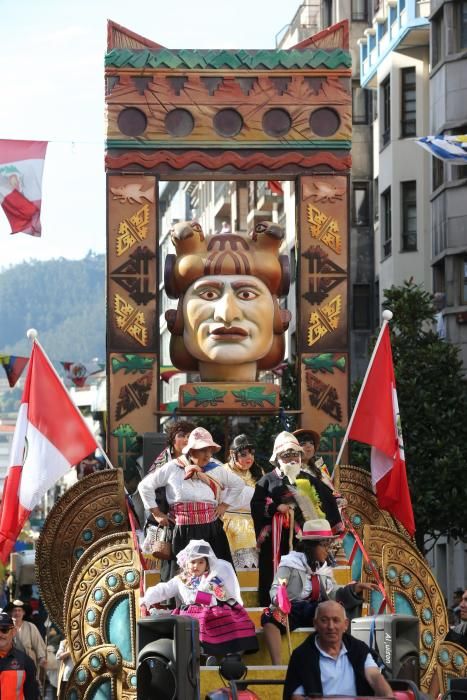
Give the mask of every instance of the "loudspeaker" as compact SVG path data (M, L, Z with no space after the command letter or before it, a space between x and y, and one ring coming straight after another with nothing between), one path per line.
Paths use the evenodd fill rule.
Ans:
M199 696L199 657L200 653L198 620L183 616L166 615L154 617L144 618L137 622L137 700L197 700Z
M167 435L163 433L149 432L143 433L143 465L144 475L146 475L155 458L164 450L167 445Z
M417 685L419 684L419 621L416 616L396 615L378 615L370 617L357 618L351 621L351 635L364 642L377 651L388 671L389 676L395 679L404 679L412 681ZM374 642L370 641L372 635Z

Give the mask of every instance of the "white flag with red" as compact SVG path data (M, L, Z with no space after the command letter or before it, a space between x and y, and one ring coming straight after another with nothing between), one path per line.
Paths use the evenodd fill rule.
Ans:
M85 422L39 344L34 342L30 359L10 456L10 464L4 486L0 514L0 560L5 563L26 520L50 487L71 468L96 449L98 445Z
M406 471L405 458L394 371L388 324L386 324L381 333L369 368L348 427L348 437L371 446L371 468L372 480L379 506L386 510L399 520L412 536L415 531L415 526L412 506Z
M17 233L21 232L36 236L41 236L41 226L40 217L42 194L42 178L45 158L48 141L0 140L0 203L7 217L11 227L11 233Z

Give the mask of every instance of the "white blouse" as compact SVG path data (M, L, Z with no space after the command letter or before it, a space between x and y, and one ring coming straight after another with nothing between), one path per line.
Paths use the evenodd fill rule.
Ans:
M169 505L179 502L199 502L210 503L214 505L218 504L213 491L207 484L196 478L185 479L185 469L179 466L175 459L162 466L150 473L139 483L138 488L145 508L149 510L156 507L155 489L166 486L166 497ZM232 472L229 468L220 465L208 471L208 475L212 477L221 485L222 489L228 489L229 496L236 501L240 498L245 486L243 480Z

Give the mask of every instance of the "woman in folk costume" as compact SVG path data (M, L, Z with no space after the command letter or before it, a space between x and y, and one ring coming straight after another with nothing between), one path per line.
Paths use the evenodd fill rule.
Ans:
M263 476L263 471L260 466L255 463L255 451L253 441L246 435L242 434L235 437L230 447L230 453L229 460L225 466L242 479L245 485L240 501L234 502L224 516L224 528L227 535L234 564L236 568L253 568L258 566L258 553L256 549L256 537L251 513L250 504L257 481ZM229 501L229 496L227 492L224 497Z
M230 505L222 500L223 489L228 489L230 497L235 500L239 499L244 488L244 482L224 466L211 459L213 454L222 448L214 442L210 433L201 426L192 431L181 456L158 468L143 479L138 486L145 507L150 510L158 524L166 525L170 522L175 523L172 542L174 556L187 546L190 540L203 538L210 542L215 553L220 558L232 561L228 542L221 519ZM166 496L169 506L169 514L162 513L157 506L154 490L164 486L166 490Z
M220 657L229 653L242 652L255 652L258 648L255 628L243 606L239 584L233 568L230 563L216 557L210 544L203 540L194 540L177 555L177 560L182 572L167 583L160 583L148 589L140 602L147 610L168 598L175 596L181 603L172 613L196 618L199 623L199 635L203 653Z
M340 495L336 492L330 475L322 458L316 458L316 452L319 446L320 438L319 433L307 428L296 430L293 434L297 439L303 450L302 465L302 469L299 478L307 478L315 492L319 500L319 506L324 515L331 525L334 534L338 534L344 532L344 528L339 509L339 501L342 500Z
M363 590L376 590L378 585L359 582L339 587L334 578L332 569L327 563L328 551L333 541L339 535L334 535L328 521L324 519L316 519L305 522L295 550L282 556L270 590L271 604L263 614L261 621L263 626L266 643L268 647L273 665L281 665L281 635L285 633L288 627L289 631L302 627L312 627L314 615L318 603L330 599L340 602L345 608L348 617L353 617L363 603L361 594Z
M259 551L259 603L263 606L270 605L269 590L281 556L293 549L304 522L319 516L322 512L317 509L318 500L308 481L303 479L300 489L297 480L301 467L301 456L303 452L296 438L291 433L284 431L277 436L274 445L273 453L270 460L275 467L272 472L263 476L257 483L251 502L251 511L257 539L257 547Z
M174 422L167 429L167 447L158 455L149 469L147 473L152 473L157 469L172 460L181 456L183 448L187 445L189 436L192 431L196 427L194 423L188 420L181 419ZM165 560L160 560L160 581L168 581L176 574L176 560L173 555L171 559ZM155 497L157 508L164 514L169 514L169 505L166 498L165 487L156 489ZM152 526L155 522L151 514L145 523Z

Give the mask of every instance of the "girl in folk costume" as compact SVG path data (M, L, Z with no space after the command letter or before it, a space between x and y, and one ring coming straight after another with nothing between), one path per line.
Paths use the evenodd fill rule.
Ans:
M245 485L240 501L232 505L224 516L224 528L227 535L234 564L236 568L252 568L258 566L258 553L256 549L256 537L250 508L250 504L257 481L263 476L263 471L260 466L255 463L255 451L253 441L245 435L241 434L235 437L230 447L230 454L229 461L225 466L242 479ZM229 501L229 496L225 493L225 498Z
M273 471L265 475L257 482L251 502L251 509L257 540L257 547L259 551L259 601L262 606L270 605L269 590L281 556L293 549L305 520L318 517L320 513L316 496L307 481L303 480L306 490L299 488L296 483L301 467L301 456L303 451L297 440L291 433L284 431L277 436L274 445L273 453L270 460L275 467Z
M339 505L342 498L335 490L331 477L323 460L321 457L317 458L316 453L319 446L320 438L318 433L310 429L300 429L293 432L303 450L302 463L302 469L299 478L306 478L316 493L319 500L319 505L325 517L330 523L334 534L338 534L344 532L344 526L340 514Z
M288 625L290 632L299 627L312 627L316 606L322 601L331 599L341 603L345 607L348 617L353 617L363 602L361 594L363 590L377 590L377 585L358 582L344 586L337 586L332 569L327 563L328 550L333 540L339 535L334 535L328 521L324 519L316 519L305 522L295 550L286 555L282 556L270 590L271 604L263 613L261 621L263 626L266 643L268 647L273 665L281 665L281 635L285 633Z
M170 522L175 523L172 541L172 546L175 556L187 546L190 540L203 538L210 542L217 557L232 562L231 554L221 518L229 506L221 497L223 490L228 488L229 496L234 500L239 499L244 488L244 482L224 466L211 459L213 454L222 448L214 442L211 435L206 429L198 427L190 434L187 445L183 448L181 456L158 468L143 479L138 486L145 507L150 510L158 524L166 525ZM155 488L166 487L166 496L169 506L169 514L162 513L157 506L155 496Z
M259 649L254 625L243 606L238 580L230 563L216 557L210 544L203 540L194 540L177 555L177 560L182 572L167 583L160 583L148 589L141 601L146 610L166 599L175 596L182 604L171 613L197 618L199 624L199 634L203 653L220 657L229 653L242 652L253 652Z

